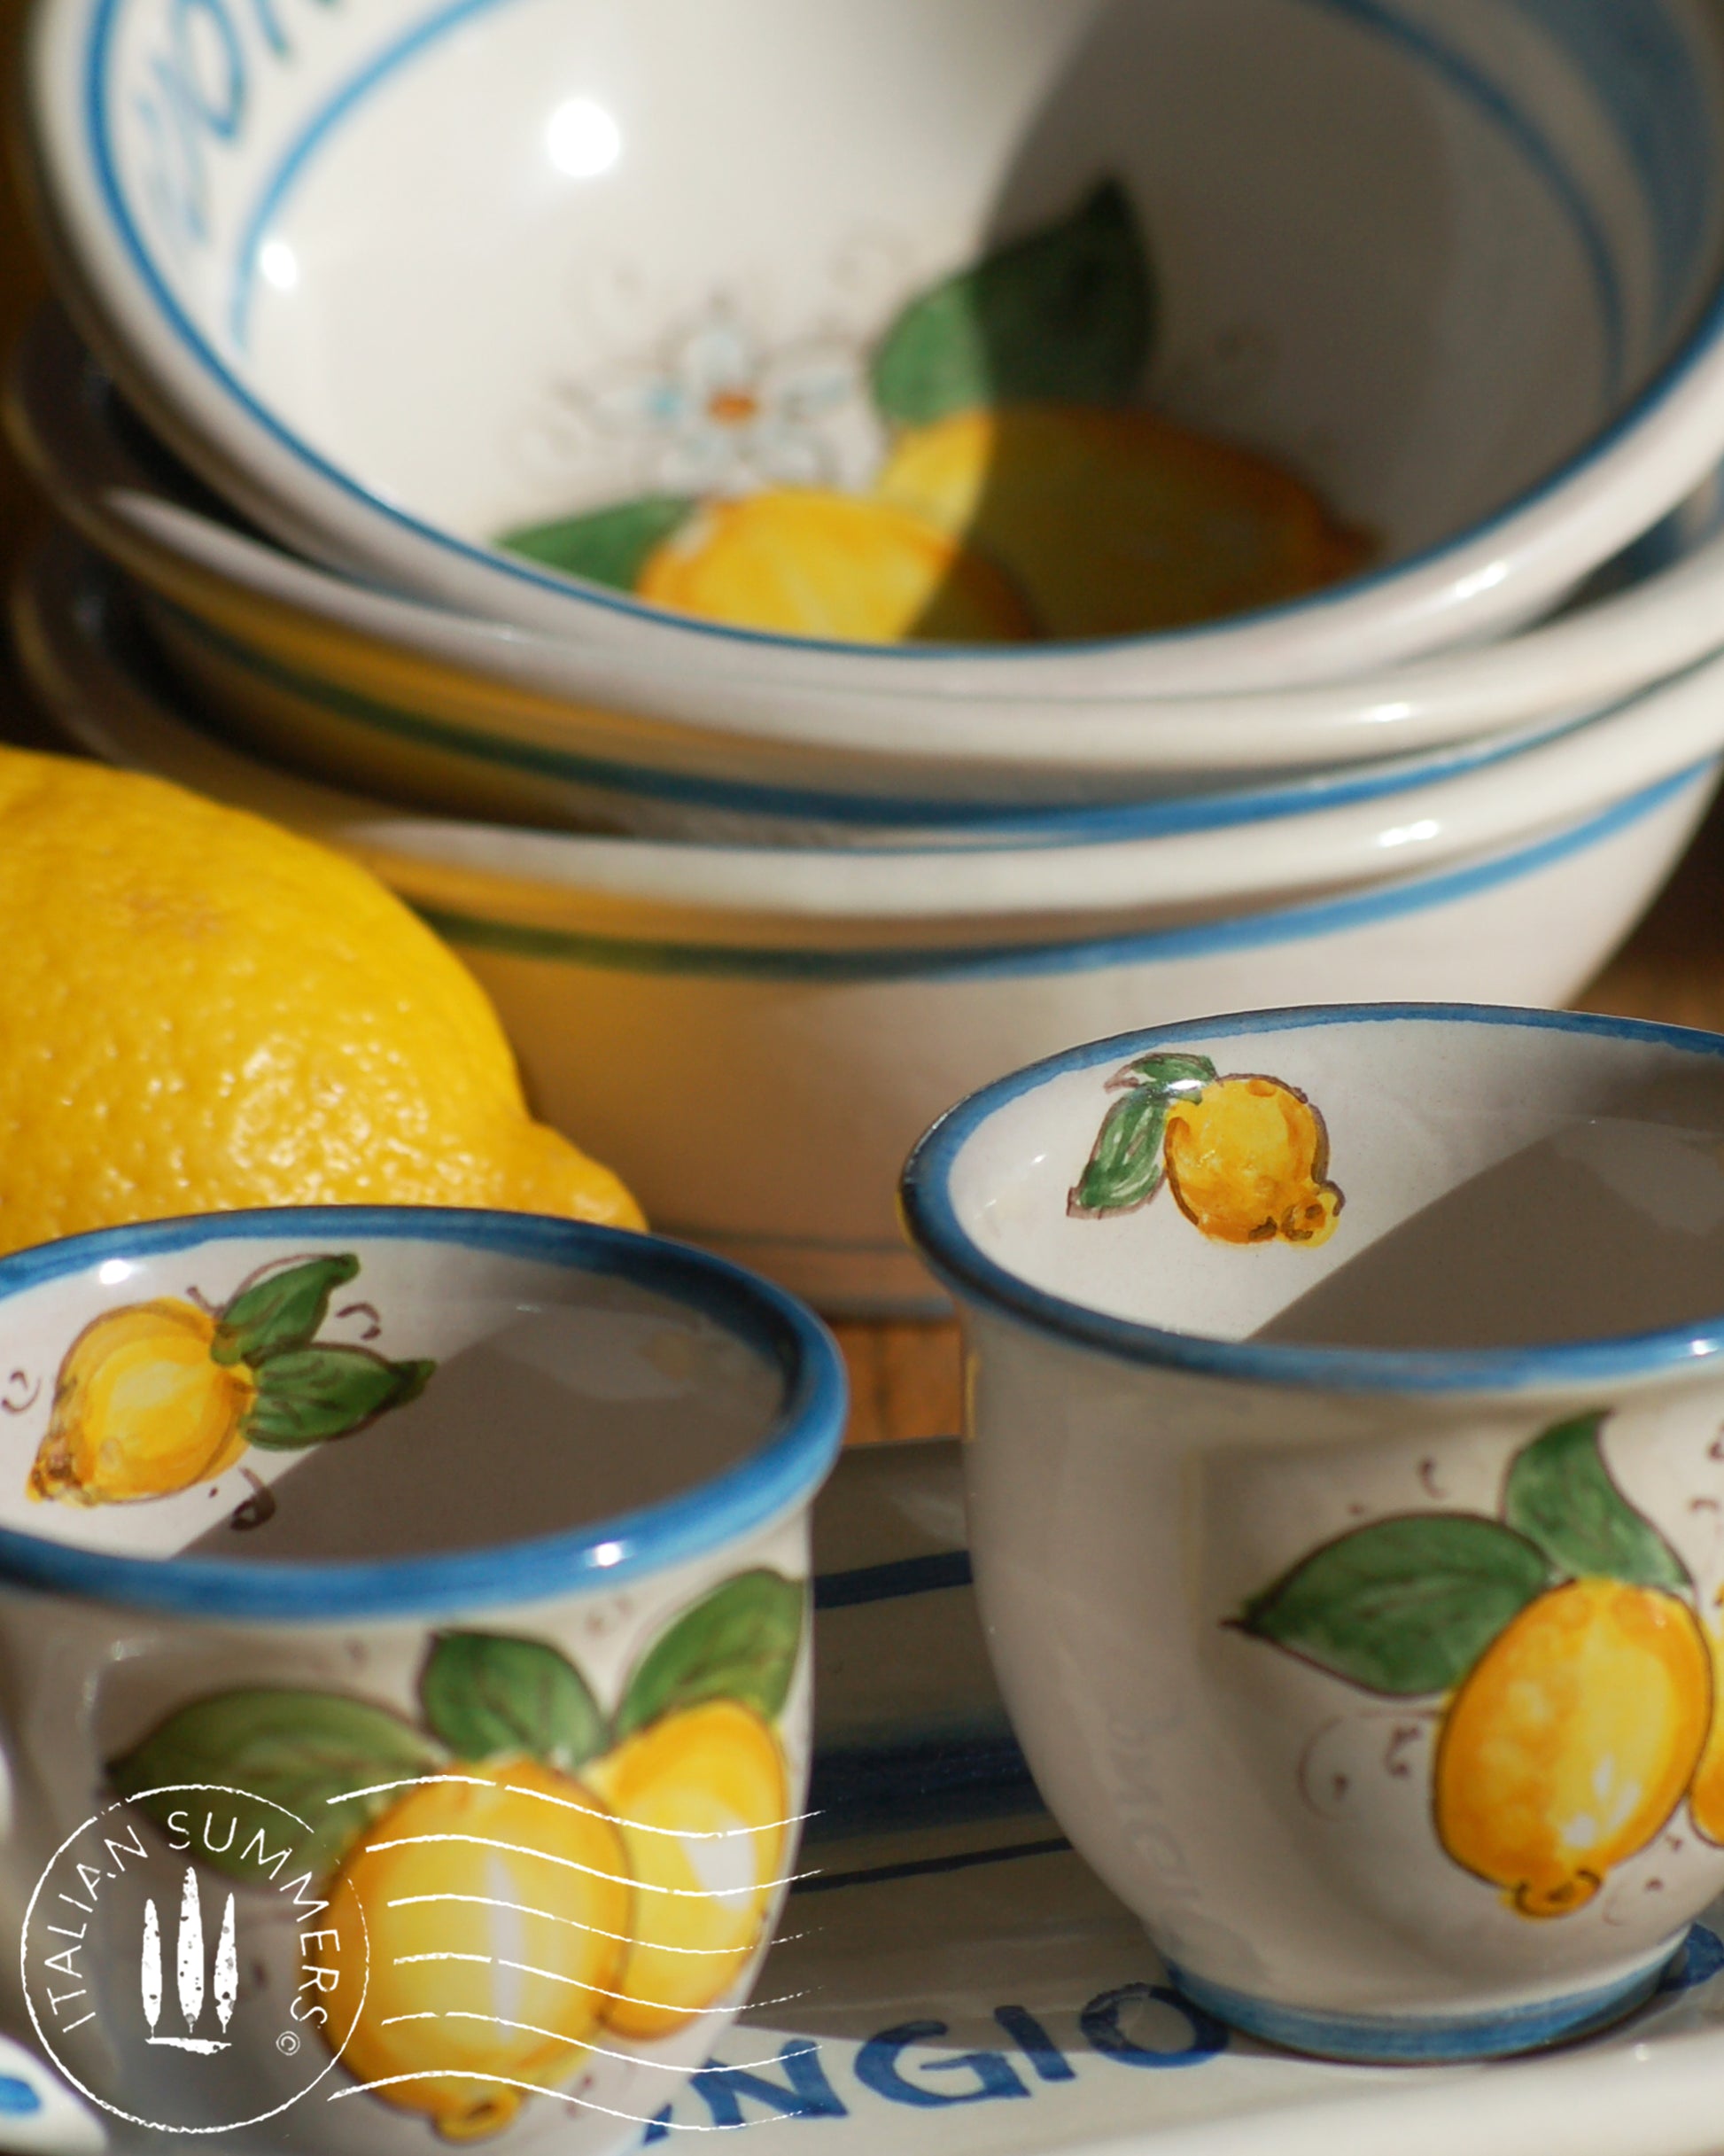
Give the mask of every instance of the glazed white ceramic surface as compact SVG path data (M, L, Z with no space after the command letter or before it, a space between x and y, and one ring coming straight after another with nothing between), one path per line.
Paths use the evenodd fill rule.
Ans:
M1637 0L1612 15L1499 0L1233 0L1148 5L1138 0L966 0L931 38L915 0L811 13L787 0L442 6L385 0L360 14L230 11L226 0L50 0L35 19L27 105L45 222L66 292L149 416L222 493L302 551L408 592L602 648L815 685L932 683L957 694L1090 688L1180 693L1326 679L1524 620L1672 505L1724 448L1724 362L1713 308L1722 222L1717 27L1693 0ZM1010 654L825 647L683 620L500 556L485 543L500 527L617 496L608 455L639 493L698 443L664 432L689 345L715 326L761 353L760 394L799 424L791 359L815 350L854 373L906 292L1052 214L1108 175L1130 194L1159 265L1161 325L1149 392L1163 408L1308 467L1344 514L1382 534L1390 565L1340 590L1240 621L1162 637ZM843 425L812 456L868 461ZM594 435L583 413L637 415Z
M1253 2043L1181 1998L1140 1925L1070 1848L1029 1788L944 1779L954 1747L923 1749L865 1815L811 1819L804 1845L808 1891L796 1889L749 2009L713 2050L718 2072L692 2082L669 2105L672 2129L765 2126L793 2156L1332 2156L1338 2147L1393 2148L1409 2156L1544 2156L1555 2141L1573 2156L1710 2156L1716 2144L1715 2083L1724 2036L1724 1903L1706 1910L1659 1994L1630 2020L1552 2057L1469 2068L1341 2066ZM958 1441L848 1449L813 1509L817 1597L814 1791L825 1795L842 1755L833 1740L881 1708L900 1721L936 1700L951 1734L974 1688L1004 1724L968 1585ZM36 2058L0 2037L4 2139L18 2156L100 2156L100 2130Z
M268 1873L239 1885L240 1975L225 2059L144 2044L135 1883L102 1887L81 1946L82 2002L37 1964L56 1950L35 1887L62 1843L118 1794L112 1766L190 1708L235 1692L291 1717L306 1693L338 1695L400 1734L439 1724L422 1680L428 1656L453 1633L535 1646L575 1665L607 1717L654 1638L735 1574L764 1567L793 1589L807 1576L807 1507L841 1441L845 1389L836 1350L804 1312L755 1279L657 1241L519 1215L337 1207L243 1213L99 1232L0 1261L11 1467L0 1496L0 1627L8 1670L4 1722L9 1827L0 1874L8 1923L27 1926L22 1989L41 2042L70 2080L108 2108L112 2146L159 2146L164 2131L211 2133L281 2107L260 2131L271 2146L377 2152L426 2145L424 2114L358 2092L358 2078L331 2059L314 2082L301 2056L319 2040L302 2014L303 2042L277 2042L297 1991L296 1954L341 1960L345 1983L368 1983L356 1940L294 1947L294 1915L274 1911ZM586 1508L584 1525L491 1542L441 1529L423 1554L387 1557L361 1536L350 1557L286 1558L191 1548L265 1488L287 1505L306 1453L241 1445L238 1462L152 1498L92 1505L30 1501L25 1478L58 1402L61 1358L97 1319L143 1304L241 1313L240 1295L290 1265L331 1260L311 1348L353 1359L431 1358L424 1406L467 1355L485 1351L494 1418L472 1432L506 1475L508 1450L610 1422L641 1443L641 1404L746 1386L726 1414L749 1416L698 1468L657 1472L656 1494ZM652 2040L600 2035L563 2095L531 2096L492 2142L499 2148L612 2151L638 2133L746 1997L752 1965L711 2007ZM212 1724L171 1784L203 1781L279 1804L280 1784L255 1781ZM777 1732L796 1812L808 1767L806 1619ZM547 1498L539 1517L581 1520L582 1468ZM126 1806L109 1831L155 1849L143 1807ZM300 1926L339 1923L341 1906L305 1895ZM460 1774L466 1753L430 1747L423 1772ZM205 1868L200 1888L213 1936L221 1872ZM424 1487L397 1500L435 1519L438 1491ZM395 1405L340 1443L377 1444ZM181 1867L170 1856L169 1956ZM261 1386L275 1350L249 1349ZM527 1311L540 1328L516 1349Z
M1532 1914L1440 1841L1432 1763L1453 1693L1338 1675L1318 1647L1284 1649L1251 1613L1314 1552L1384 1521L1500 1520L1510 1467L1553 1425L1596 1416L1604 1475L1663 1542L1674 1592L1708 1623L1724 1569L1714 1518L1724 1324L1642 1294L1637 1265L1675 1270L1724 1216L1724 1039L1553 1012L1389 1005L1215 1018L1097 1042L998 1082L934 1126L905 1169L906 1226L961 1304L971 1361L968 1519L990 1653L1039 1787L1081 1851L1143 1920L1193 1997L1249 2029L1305 2049L1410 2059L1526 2048L1657 1973L1724 1881L1724 1849L1689 1820L1686 1791L1566 1909ZM1327 1346L1254 1340L1257 1328L1421 1210L1549 1138L1578 1185L1619 1192L1642 1224L1633 1255L1556 1226L1560 1186L1526 1187L1517 1234L1530 1252L1550 1220L1548 1277L1596 1282L1580 1330L1535 1274L1524 1291L1525 1327L1488 1345L1457 1324L1454 1347ZM1326 1240L1227 1242L1167 1195L1108 1215L1068 1206L1124 1065L1161 1050L1295 1089L1323 1118L1339 1210ZM1619 1578L1611 1557L1552 1557L1548 1585L1591 1571ZM1448 1275L1431 1271L1425 1293L1441 1306ZM1406 1310L1398 1339L1426 1337ZM1705 1704L1707 1650L1694 1632ZM1469 1264L1451 1242L1436 1266Z
M498 1004L539 1110L620 1170L657 1224L751 1263L827 1308L928 1314L945 1305L898 1237L890 1194L903 1152L941 1105L1029 1056L1148 1019L1262 1001L1407 993L1559 1002L1587 978L1657 890L1703 812L1714 782L1711 764L1619 794L1580 821L1350 896L1223 915L1181 907L1119 907L1090 922L1053 915L835 919L785 883L775 903L759 885L748 908L711 884L702 900L672 870L748 860L737 852L414 823L365 802L275 772L192 730L101 641L100 618L78 619L66 584L18 614L24 664L69 737L89 753L164 776L284 821L361 860L423 913L464 957ZM919 857L901 854L896 874L913 884ZM761 875L787 862L771 853L755 857Z
M18 588L18 633L47 678L74 683L59 698L110 741L122 710L223 792L237 786L267 813L277 797L322 821L360 826L393 880L420 873L486 888L507 907L572 924L599 899L655 915L666 935L707 941L723 915L753 942L788 923L825 944L853 944L882 930L896 945L937 945L957 935L990 944L1230 915L1292 898L1363 889L1541 836L1692 768L1724 746L1724 657L1587 724L1425 783L1307 811L1252 815L1206 829L1213 806L1047 817L1048 830L1015 842L822 846L695 844L528 829L416 814L283 773L161 707L184 697L169 681L139 699L130 677L150 666L147 650L125 648L124 593L65 534Z
M15 444L66 517L155 595L196 662L264 735L295 727L330 774L425 801L550 822L578 809L618 813L676 817L758 812L763 798L782 829L791 803L848 820L993 814L1029 806L1196 792L1463 743L1584 715L1706 656L1717 647L1724 570L1713 478L1599 577L1601 589L1556 622L1495 644L1323 689L1178 699L809 690L607 658L602 665L552 639L404 602L311 567L225 522L127 412L60 315L43 314L19 352L6 410ZM292 693L315 681L326 707L320 718L292 707Z

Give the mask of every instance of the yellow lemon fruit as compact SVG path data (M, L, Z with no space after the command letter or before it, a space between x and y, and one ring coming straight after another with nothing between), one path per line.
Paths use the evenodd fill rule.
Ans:
M1176 1096L1168 1108L1164 1154L1169 1187L1181 1210L1207 1236L1239 1245L1277 1239L1294 1243L1319 1245L1332 1234L1342 1201L1340 1191L1326 1180L1329 1140L1320 1113L1297 1091L1265 1076L1231 1076L1208 1085L1197 1097Z
M561 2088L575 2075L626 1952L633 1896L621 1837L602 1807L578 1780L532 1760L449 1768L450 1779L419 1786L392 1804L344 1857L319 1926L338 1935L338 1947L322 1953L357 1989L369 1961L362 2008L342 2056L344 2066L381 2099L429 2115L446 2137L475 2139L505 2127L532 2087Z
M725 1699L673 1713L651 1724L586 1771L617 1817L637 1887L633 1942L605 2019L612 2028L635 2037L652 2037L675 2028L721 1996L756 1948L790 1843L787 1774L776 1736L757 1712Z
M369 873L313 843L164 782L71 759L0 748L0 937L7 953L7 993L0 1004L0 1251L99 1226L235 1207L353 1202L499 1206L639 1226L640 1211L615 1177L528 1117L509 1047L484 992L445 946Z
M1276 464L1238 447L1185 431L1145 409L1034 403L966 410L901 435L875 485L880 498L930 520L1002 564L1019 582L1047 636L1084 638L1157 631L1290 599L1357 570L1369 550L1363 538L1336 523L1313 492Z
M1689 1810L1697 1829L1710 1841L1724 1845L1724 1714L1716 1710L1724 1699L1724 1632L1713 1626L1705 1629L1712 1664L1714 1712L1689 1790Z
M816 490L782 489L710 505L650 553L636 581L637 594L658 604L764 631L840 641L876 643L913 638L966 642L1020 641L1036 633L1032 619L1006 576L938 525L882 502Z
M1551 1590L1524 1608L1493 1642L1462 1684L1443 1721L1435 1759L1433 1796L1436 1827L1445 1849L1464 1868L1501 1887L1515 1908L1530 1917L1558 1917L1590 1900L1611 1868L1643 1849L1662 1828L1688 1787L1705 1739L1712 1699L1710 1660L1697 1619L1685 1603L1667 1592L1612 1580L1587 1578Z
M216 1319L190 1304L166 1298L108 1312L93 1321L74 1340L59 1369L49 1425L28 1478L28 1496L90 1505L154 1497L222 1474L245 1449L239 1425L257 1390L245 1365L219 1366L210 1357Z

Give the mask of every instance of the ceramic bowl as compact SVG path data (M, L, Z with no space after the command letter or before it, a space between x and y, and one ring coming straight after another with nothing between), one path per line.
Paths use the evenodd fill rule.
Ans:
M897 1237L890 1194L905 1148L942 1104L1037 1054L1150 1017L1290 997L1406 993L1561 1001L1589 976L1661 883L1709 800L1717 766L1710 758L1448 862L1341 894L1221 910L1148 899L1075 915L1047 911L935 912L944 865L977 866L976 856L792 854L571 837L418 820L274 770L190 727L69 588L43 578L17 611L20 657L70 741L105 759L152 772L291 825L361 860L423 913L481 978L503 1016L537 1109L618 1166L657 1226L737 1257L835 1312L936 1315L945 1299ZM1086 849L1055 849L1053 883L1081 887ZM1024 874L1043 855L1021 848L997 858ZM868 870L844 914L845 877Z
M230 725L345 780L427 805L547 823L594 814L665 831L781 832L798 821L879 830L1008 819L1019 809L1269 786L1313 769L1450 751L1487 736L1535 729L1588 714L1692 664L1717 648L1724 587L1716 476L1588 581L1586 597L1557 622L1496 644L1324 688L1221 698L959 698L911 690L811 695L760 680L688 674L610 658L598 683L555 641L403 602L314 569L241 531L128 411L58 314L47 313L22 346L7 409L14 441L65 515L152 595L159 628L226 707Z
M656 1238L494 1211L337 1207L245 1212L103 1230L0 1260L12 1467L0 1495L0 1624L9 1674L4 1733L11 1813L0 1885L21 1934L24 1998L43 2051L109 2117L110 2145L147 2149L171 2134L257 2136L276 2147L364 2152L423 2145L432 2130L507 2150L610 2152L639 2136L743 2004L793 1873L809 1758L808 1508L841 1444L846 1387L835 1343L795 1302L734 1267ZM59 1894L82 1882L84 1917L71 1928Z
M916 0L809 12L788 0L729 0L692 19L668 1L448 9L408 0L284 21L211 0L50 0L35 17L26 101L43 219L66 292L146 413L220 491L289 544L369 580L591 647L816 687L931 685L957 697L1074 688L1179 693L1327 679L1525 620L1677 501L1724 448L1724 358L1716 300L1724 206L1720 39L1690 0L1628 0L1611 12L1456 0L1438 24L1413 0L1315 9L1286 0L1169 7L1145 0L964 0L933 39ZM639 552L695 502L788 482L866 487L911 432L977 404L1128 401L1142 390L1175 419L1253 446L1314 479L1338 516L1372 536L1378 568L1316 596L1192 631L990 653L968 645L860 649L702 623L498 550L497 535L524 525L613 510L604 573L632 582ZM942 286L999 250L1035 239L1004 284Z
M1724 1724L1714 1724L1712 1660L1724 1560L1718 1435L1724 1382L1724 1038L1550 1011L1387 1004L1216 1017L1091 1043L994 1083L936 1123L912 1156L902 1187L908 1231L961 1304L971 1377L967 1513L989 1647L1037 1785L1081 1853L1146 1924L1187 1997L1269 2041L1343 2058L1434 2060L1528 2049L1604 2024L1646 1996L1724 1880Z

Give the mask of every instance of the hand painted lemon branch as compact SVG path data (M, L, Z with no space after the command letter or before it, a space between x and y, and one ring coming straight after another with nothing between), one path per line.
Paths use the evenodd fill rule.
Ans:
M315 1824L286 1861L325 1880L338 1964L369 1937L372 1981L343 2059L385 2102L430 2113L441 2131L464 2140L499 2129L520 2105L520 2082L562 2086L600 2028L643 2041L672 2032L724 1996L758 1945L791 1841L788 1771L774 1726L792 1685L805 1629L804 1586L764 1567L733 1576L673 1618L637 1661L610 1718L576 1665L543 1640L470 1631L433 1639L417 1680L423 1729L385 1707L319 1690L251 1686L184 1705L108 1769L121 1795L200 1783L250 1793L224 1849L196 1852L219 1870L254 1881L253 1833L280 1847L283 1809ZM467 2073L439 2077L436 2028L445 2013L493 2020L491 1916L497 1865L524 1867L509 1967L543 1981L543 1995L501 2021L492 2050L462 2059L500 2077L493 2086ZM408 1965L450 1965L422 2012L398 2012ZM420 1934L413 1911L431 1904L477 1909L466 1932ZM718 1841L728 1849L715 1888L689 1852ZM137 1801L165 1827L177 1798L137 1794Z
M268 1451L295 1451L350 1435L421 1393L436 1368L429 1359L392 1361L366 1347L315 1340L335 1289L356 1277L361 1264L351 1253L275 1262L251 1276L220 1310L170 1297L112 1309L94 1320L74 1340L58 1370L50 1421L27 1480L29 1497L88 1506L167 1496L223 1474L251 1446Z
M1551 1426L1514 1455L1504 1479L1499 1517L1436 1512L1387 1517L1350 1530L1312 1552L1246 1603L1233 1624L1350 1684L1390 1698L1441 1695L1431 1792L1438 1841L1460 1867L1498 1887L1510 1906L1527 1918L1559 1918L1594 1898L1611 1870L1650 1846L1687 1794L1697 1829L1724 1842L1724 1732L1713 1713L1713 1654L1693 1607L1693 1579L1660 1530L1622 1496L1603 1457L1601 1410Z
M1130 198L1117 181L1103 178L1070 212L912 296L885 330L871 357L867 374L876 411L897 437L907 436L959 413L1007 405L1118 406L1129 401L1141 380L1154 333L1157 294L1146 250ZM570 573L633 592L649 583L648 564L700 516L700 496L658 493L501 534L499 545Z
M1107 1088L1122 1094L1107 1110L1080 1178L1068 1194L1067 1210L1074 1218L1096 1218L1134 1210L1148 1203L1166 1181L1179 1209L1208 1238L1239 1244L1274 1241L1314 1246L1328 1240L1345 1200L1341 1190L1327 1179L1330 1145L1324 1119L1301 1092L1272 1078L1254 1074L1220 1075L1208 1056L1161 1050L1136 1059L1114 1073Z

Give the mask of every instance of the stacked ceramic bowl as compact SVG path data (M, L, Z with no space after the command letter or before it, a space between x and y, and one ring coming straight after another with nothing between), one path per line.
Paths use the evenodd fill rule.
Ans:
M905 1146L949 1100L1069 1041L1221 1008L1387 996L1548 1002L1582 983L1655 891L1705 808L1724 745L1724 553L1709 476L1724 455L1724 23L1699 0L38 0L26 102L37 197L64 301L19 360L12 430L70 525L18 595L21 650L63 728L86 749L264 810L364 858L457 946L497 999L540 1108L624 1171L661 1226L742 1257L835 1311L918 1311L937 1301L894 1230L893 1178Z

